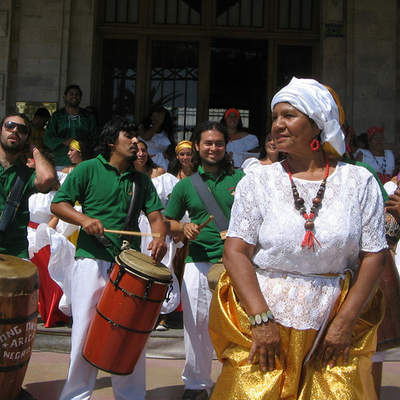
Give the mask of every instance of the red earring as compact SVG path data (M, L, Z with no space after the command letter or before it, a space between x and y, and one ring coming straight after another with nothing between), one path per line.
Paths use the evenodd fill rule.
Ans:
M313 151L318 151L320 147L320 141L318 139L314 138L310 143L310 149Z

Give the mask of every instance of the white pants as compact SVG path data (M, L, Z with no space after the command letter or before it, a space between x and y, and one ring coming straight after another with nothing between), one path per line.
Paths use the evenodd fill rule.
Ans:
M96 380L98 369L89 364L82 356L82 351L90 323L95 313L95 309L104 287L108 280L107 271L111 263L102 260L79 258L75 261L71 275L71 298L73 323L71 337L71 349L69 373L59 400L86 400L90 399ZM124 376L112 375L112 384L115 400L145 400L145 350L144 350L132 374Z
M213 348L208 331L209 313L209 308L212 295L209 289L207 279L207 273L212 264L207 262L198 262L194 263L186 263L185 268L181 292L181 299L183 308L184 338L186 358L185 366L182 374L182 378L186 389L206 389L209 393L213 385L211 378L211 371L213 352Z

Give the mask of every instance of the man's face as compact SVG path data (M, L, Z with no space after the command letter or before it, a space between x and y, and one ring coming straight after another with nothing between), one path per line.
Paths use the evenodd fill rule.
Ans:
M6 118L1 128L0 144L4 151L11 153L18 153L25 149L28 139L28 128L25 123L24 119L18 116L11 116Z
M195 144L195 147L199 154L202 164L212 165L216 165L220 163L223 159L225 155L226 146L225 141L224 134L217 130L213 129L212 130L202 131L201 138L199 144Z
M70 88L64 97L65 104L68 106L74 107L78 107L81 101L81 95L79 90L75 88Z
M120 131L117 139L112 148L112 154L118 155L130 160L135 161L137 157L138 147L138 140L136 136L136 132L132 132Z

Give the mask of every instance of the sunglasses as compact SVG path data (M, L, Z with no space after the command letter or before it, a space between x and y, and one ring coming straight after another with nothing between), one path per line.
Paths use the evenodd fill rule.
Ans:
M28 128L27 126L23 124L19 124L15 122L11 121L6 121L4 124L5 128L10 131L12 131L16 128L22 134L28 134Z

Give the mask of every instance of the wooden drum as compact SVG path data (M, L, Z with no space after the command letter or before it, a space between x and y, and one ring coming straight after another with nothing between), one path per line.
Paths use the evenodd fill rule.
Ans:
M126 375L132 372L144 348L148 338L155 326L170 283L172 279L169 269L162 264L153 264L151 257L130 249L124 251L117 257L108 282L97 305L95 316L90 326L83 352L83 357L90 363L96 367L113 374Z
M13 256L0 254L0 389L0 400L12 400L16 399L20 391L31 354L36 331L38 296L39 281L36 266L32 263Z

